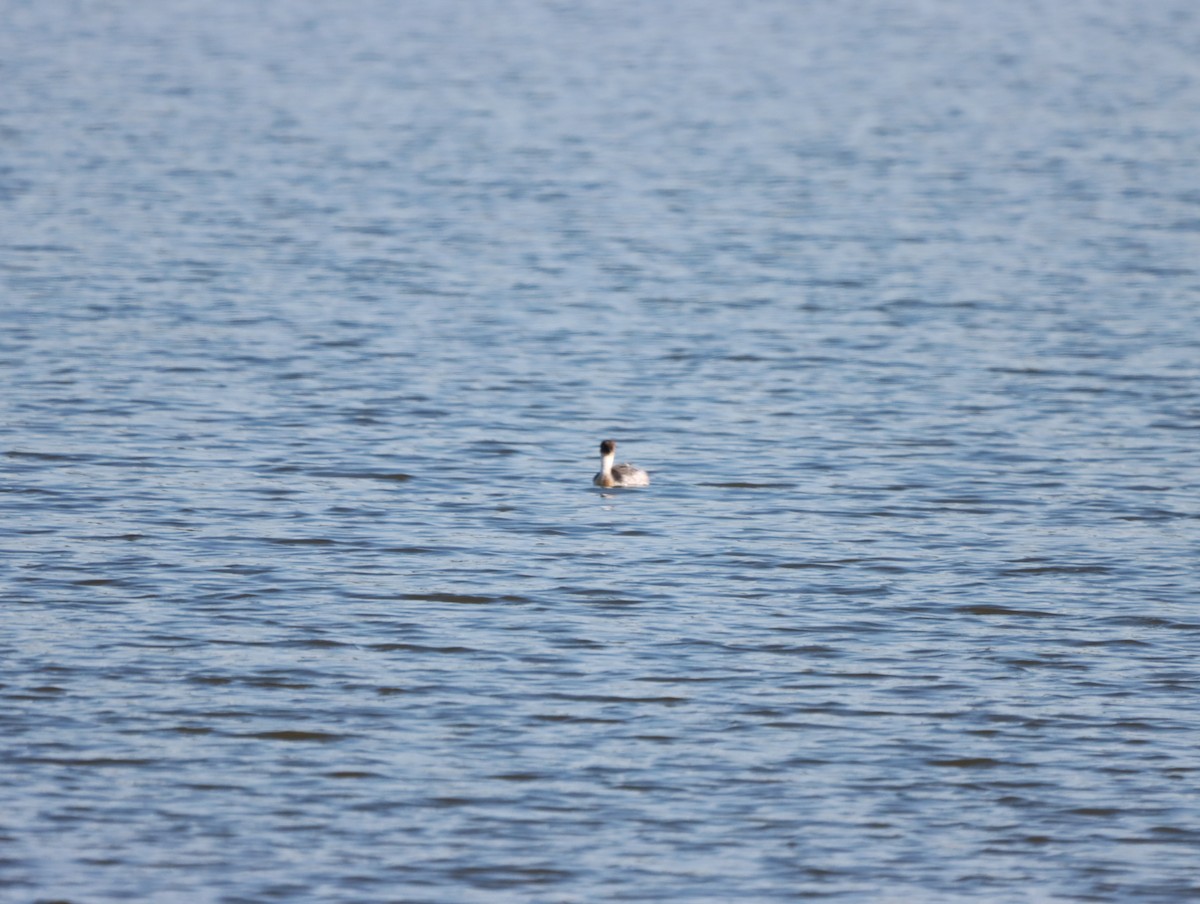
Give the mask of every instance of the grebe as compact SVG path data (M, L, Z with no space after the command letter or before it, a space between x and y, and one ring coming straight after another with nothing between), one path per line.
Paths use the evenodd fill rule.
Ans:
M615 454L616 444L615 440L605 440L600 444L601 464L601 470L593 477L593 484L602 487L641 487L648 486L650 482L649 475L646 471L633 465L625 463L616 465L613 464Z

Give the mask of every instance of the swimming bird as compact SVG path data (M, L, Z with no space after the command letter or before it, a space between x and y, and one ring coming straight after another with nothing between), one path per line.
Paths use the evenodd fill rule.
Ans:
M601 470L593 477L593 484L602 487L641 487L648 486L650 482L649 475L646 471L633 465L625 463L614 465L616 443L613 439L603 440L600 445L601 463Z

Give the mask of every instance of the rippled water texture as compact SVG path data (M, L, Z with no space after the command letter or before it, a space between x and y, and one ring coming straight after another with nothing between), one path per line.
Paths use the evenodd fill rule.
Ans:
M1193 2L670 2L195 0L135 3L0 0L0 577L0 899L5 901L720 902L820 898L872 901L1169 901L1200 897L1200 503L1200 10ZM602 492L590 484L604 437L654 476L648 490Z

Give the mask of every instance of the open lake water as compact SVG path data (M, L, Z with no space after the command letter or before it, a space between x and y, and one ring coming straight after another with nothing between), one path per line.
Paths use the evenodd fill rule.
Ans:
M1167 901L1200 899L1200 10L1191 0L1067 2L384 0L0 0L0 901L124 902ZM653 474L650 489L603 492L591 486L600 439Z

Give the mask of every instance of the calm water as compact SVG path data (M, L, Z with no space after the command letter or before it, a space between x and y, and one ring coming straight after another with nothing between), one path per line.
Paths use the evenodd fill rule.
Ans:
M823 898L871 901L1168 901L1200 898L1200 10L1189 0L982 4L946 2L671 2L200 0L136 3L0 0L0 703L0 899L6 901L719 902ZM590 486L601 438L654 474L649 490L604 493Z

